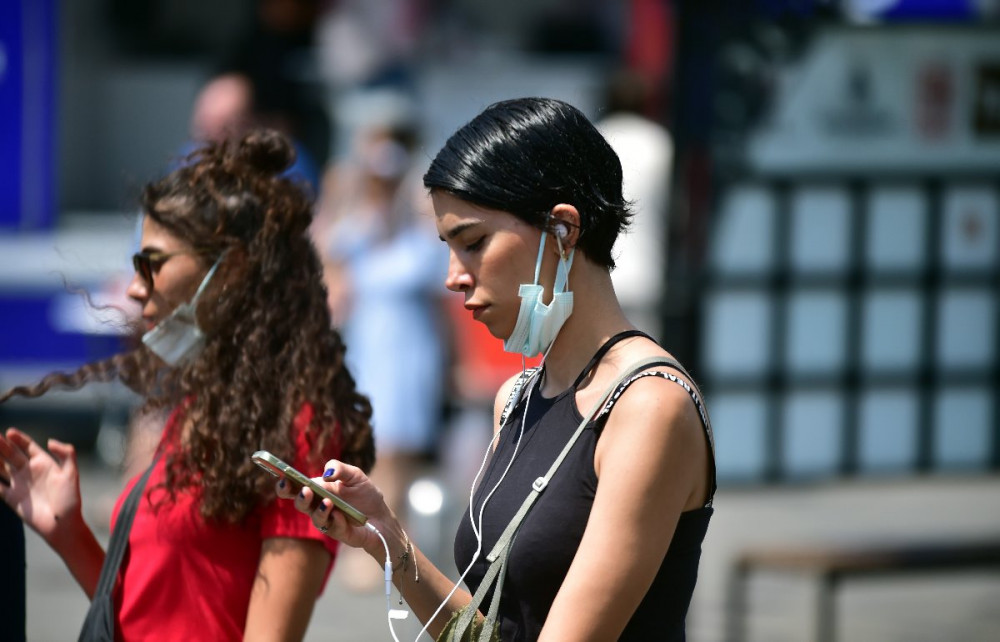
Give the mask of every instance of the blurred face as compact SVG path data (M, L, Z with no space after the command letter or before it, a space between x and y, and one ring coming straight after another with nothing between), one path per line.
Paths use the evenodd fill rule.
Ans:
M201 90L193 108L191 120L191 134L194 139L200 141L222 141L227 137L240 133L250 125L252 120L252 87L248 78L239 74L227 74L212 80Z
M143 219L142 230L141 251L149 257L151 283L138 271L133 277L126 291L127 295L141 305L144 329L148 331L172 312L176 306L189 300L194 294L209 269L188 244L179 239L146 215Z
M439 236L449 247L449 266L445 284L449 290L464 293L465 307L498 338L507 339L513 330L520 306L519 284L532 282L541 231L509 213L480 207L443 192L433 192L432 197ZM555 265L556 255L552 252L543 263L542 274L554 273L554 267L546 269L548 263ZM546 289L551 292L551 283L546 283Z

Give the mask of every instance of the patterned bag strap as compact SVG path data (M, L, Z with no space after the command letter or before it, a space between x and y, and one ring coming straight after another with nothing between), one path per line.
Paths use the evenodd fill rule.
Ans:
M520 373L512 388L501 414L499 423L499 427L503 427L509 417L510 413L520 400L522 395L535 376L541 371L541 367L532 367Z
M512 545L521 524L537 499L545 489L583 431L621 383L631 376L635 371L640 370L651 364L662 363L663 357L654 357L638 361L628 368L610 385L606 389L578 426L544 476L538 478L533 482L531 491L507 526L486 558L490 565L471 602L463 609L456 626L453 639L461 640L477 614L479 606L492 585L496 583L487 617L480 638L480 642L489 642L496 620L506 567Z

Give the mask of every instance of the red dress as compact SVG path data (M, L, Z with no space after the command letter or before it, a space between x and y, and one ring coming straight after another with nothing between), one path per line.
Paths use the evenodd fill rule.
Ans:
M323 582L329 577L338 544L314 528L309 518L295 509L293 502L277 500L256 508L239 524L207 523L200 514L198 490L179 492L175 502L158 503L167 492L160 486L164 478L166 464L161 456L151 474L136 513L129 538L129 548L123 560L115 590L116 636L119 640L167 641L186 640L242 640L251 591L259 564L263 540L274 537L310 539L321 542L332 555ZM313 475L306 465L313 435L309 431L313 413L312 407L306 404L292 422L297 452L292 466ZM137 480L138 476L129 482L116 503L111 522L113 528L124 500ZM160 448L170 448L166 441L179 414L176 410L168 421ZM323 462L338 455L335 443L322 458Z

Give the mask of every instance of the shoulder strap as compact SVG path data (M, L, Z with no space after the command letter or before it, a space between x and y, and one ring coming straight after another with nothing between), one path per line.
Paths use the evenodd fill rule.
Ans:
M110 538L108 547L92 602L96 601L99 595L110 595L114 587L120 565L128 545L128 540L133 520L140 500L149 477L159 458L158 454L141 477L133 487L123 505Z
M641 336L646 338L656 343L654 339L645 333L639 330L627 330L618 333L609 338L596 352L588 363L580 373L574 382L572 387L576 389L596 366L607 352L616 344L625 339L632 337Z
M660 376L673 382L685 389L691 398L699 414L700 420L703 426L708 444L712 478L712 486L707 506L711 506L717 489L714 435L708 411L703 401L704 397L693 378L676 360L666 357L660 357L653 363L647 364L640 368L633 369L630 375L624 378L614 392L609 396L601 409L595 416L595 421L604 421L619 398L632 383L640 378L647 376ZM680 372L686 377L687 381L667 372L648 370L658 365L664 365Z
M700 399L700 392L697 388L693 378L679 362L669 357L657 357L642 367L632 369L628 376L624 377L617 388L608 398L605 404L594 417L599 419L608 413L626 389L637 379L645 375L657 374L648 370L656 366L664 366L679 371L691 382L690 386L684 386L692 394L695 404L699 411L700 416L705 427L709 429L709 422ZM674 377L679 382L684 381Z
M641 360L628 368L607 388L578 426L544 476L538 478L533 482L531 491L507 526L486 558L490 565L472 600L463 610L456 626L454 639L460 640L475 618L481 603L492 586L496 583L489 612L483 632L487 637L493 629L502 589L503 578L512 543L523 520L558 469L565 458L580 436L599 410L622 382L634 373L662 360L654 357Z
M526 388L526 385L541 371L540 367L534 367L528 369L520 374L514 384L500 416L499 425L502 429L512 410L517 404Z

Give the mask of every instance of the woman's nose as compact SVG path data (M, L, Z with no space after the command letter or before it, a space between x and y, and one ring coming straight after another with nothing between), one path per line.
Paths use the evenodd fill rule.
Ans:
M453 251L450 255L447 275L445 281L445 285L450 291L461 292L470 288L472 284L472 278L469 272L457 257Z
M149 296L150 286L140 274L134 273L126 289L126 295L130 298L141 303L145 301Z

